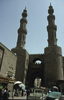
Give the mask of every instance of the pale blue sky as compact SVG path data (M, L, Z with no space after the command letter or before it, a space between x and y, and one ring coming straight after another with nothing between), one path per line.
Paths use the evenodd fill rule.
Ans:
M48 35L47 30L46 28L48 24L47 18L48 14L48 9L51 1L51 5L52 5L54 9L54 13L56 20L55 18L55 23L57 26L57 30L56 34L58 41L57 40L57 45L61 47L62 49L62 54L64 57L64 0L0 0L0 42L4 44L7 48L11 50L12 48L16 47L17 39L18 35L17 31L20 26L20 20L22 17L21 15L26 5L27 13L28 13L27 20L28 20L27 27L28 32L27 33L26 39L26 43L25 47L29 54L39 54L44 53L44 49L47 45L48 47L48 41L47 43Z

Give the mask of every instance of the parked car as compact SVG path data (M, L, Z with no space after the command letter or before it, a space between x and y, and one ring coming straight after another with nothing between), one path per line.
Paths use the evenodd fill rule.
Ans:
M28 98L28 100L34 100L32 99L37 100L45 100L45 96L46 97L42 89L34 89L33 95L29 95Z
M61 92L50 92L46 98L45 100L59 100L61 96Z

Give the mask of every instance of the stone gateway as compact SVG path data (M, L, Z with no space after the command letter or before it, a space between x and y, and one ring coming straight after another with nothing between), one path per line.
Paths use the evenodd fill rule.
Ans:
M26 16L27 18L27 12L26 7L24 10L22 14L22 19L20 21L20 28L18 30L18 36L17 43L16 47L11 50L11 53L12 51L14 56L14 53L17 58L16 65L16 70L15 77L16 81L22 81L25 85L27 82L29 87L33 87L35 78L37 77L41 78L42 82L41 80L41 86L46 86L55 85L58 80L64 80L64 57L62 56L62 52L61 47L57 46L57 41L56 34L57 26L55 24L55 16L53 15L54 11L53 6L52 8L51 3L48 10L49 15L47 16L48 24L47 28L48 36L48 47L44 48L44 54L29 54L25 48L26 39L27 31L26 27L27 21ZM37 64L36 61L39 60L42 62ZM4 57L3 58L4 60ZM2 61L1 62L2 64Z

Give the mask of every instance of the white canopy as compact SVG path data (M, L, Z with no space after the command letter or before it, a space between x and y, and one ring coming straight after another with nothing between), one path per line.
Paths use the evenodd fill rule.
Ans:
M23 83L21 81L17 81L13 83L15 84L14 85Z
M22 83L18 85L20 86L18 87L21 87L26 86Z
M57 86L53 86L53 88L58 89L58 87Z

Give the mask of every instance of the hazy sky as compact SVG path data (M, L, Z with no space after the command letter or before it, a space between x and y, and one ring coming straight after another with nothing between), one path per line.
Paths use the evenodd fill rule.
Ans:
M64 57L64 0L0 0L0 42L4 44L7 48L11 50L12 48L16 47L17 39L18 35L17 31L20 26L20 20L22 17L21 15L26 5L27 13L28 13L27 20L28 20L27 27L28 32L27 33L26 38L26 42L25 47L29 54L39 54L44 53L44 48L48 46L48 42L47 41L48 37L47 28L46 28L48 24L47 18L48 14L48 9L51 2L52 7L53 5L54 10L54 14L56 19L55 18L55 23L57 26L57 30L56 34L58 41L57 40L57 45L61 47L62 49L62 54Z

